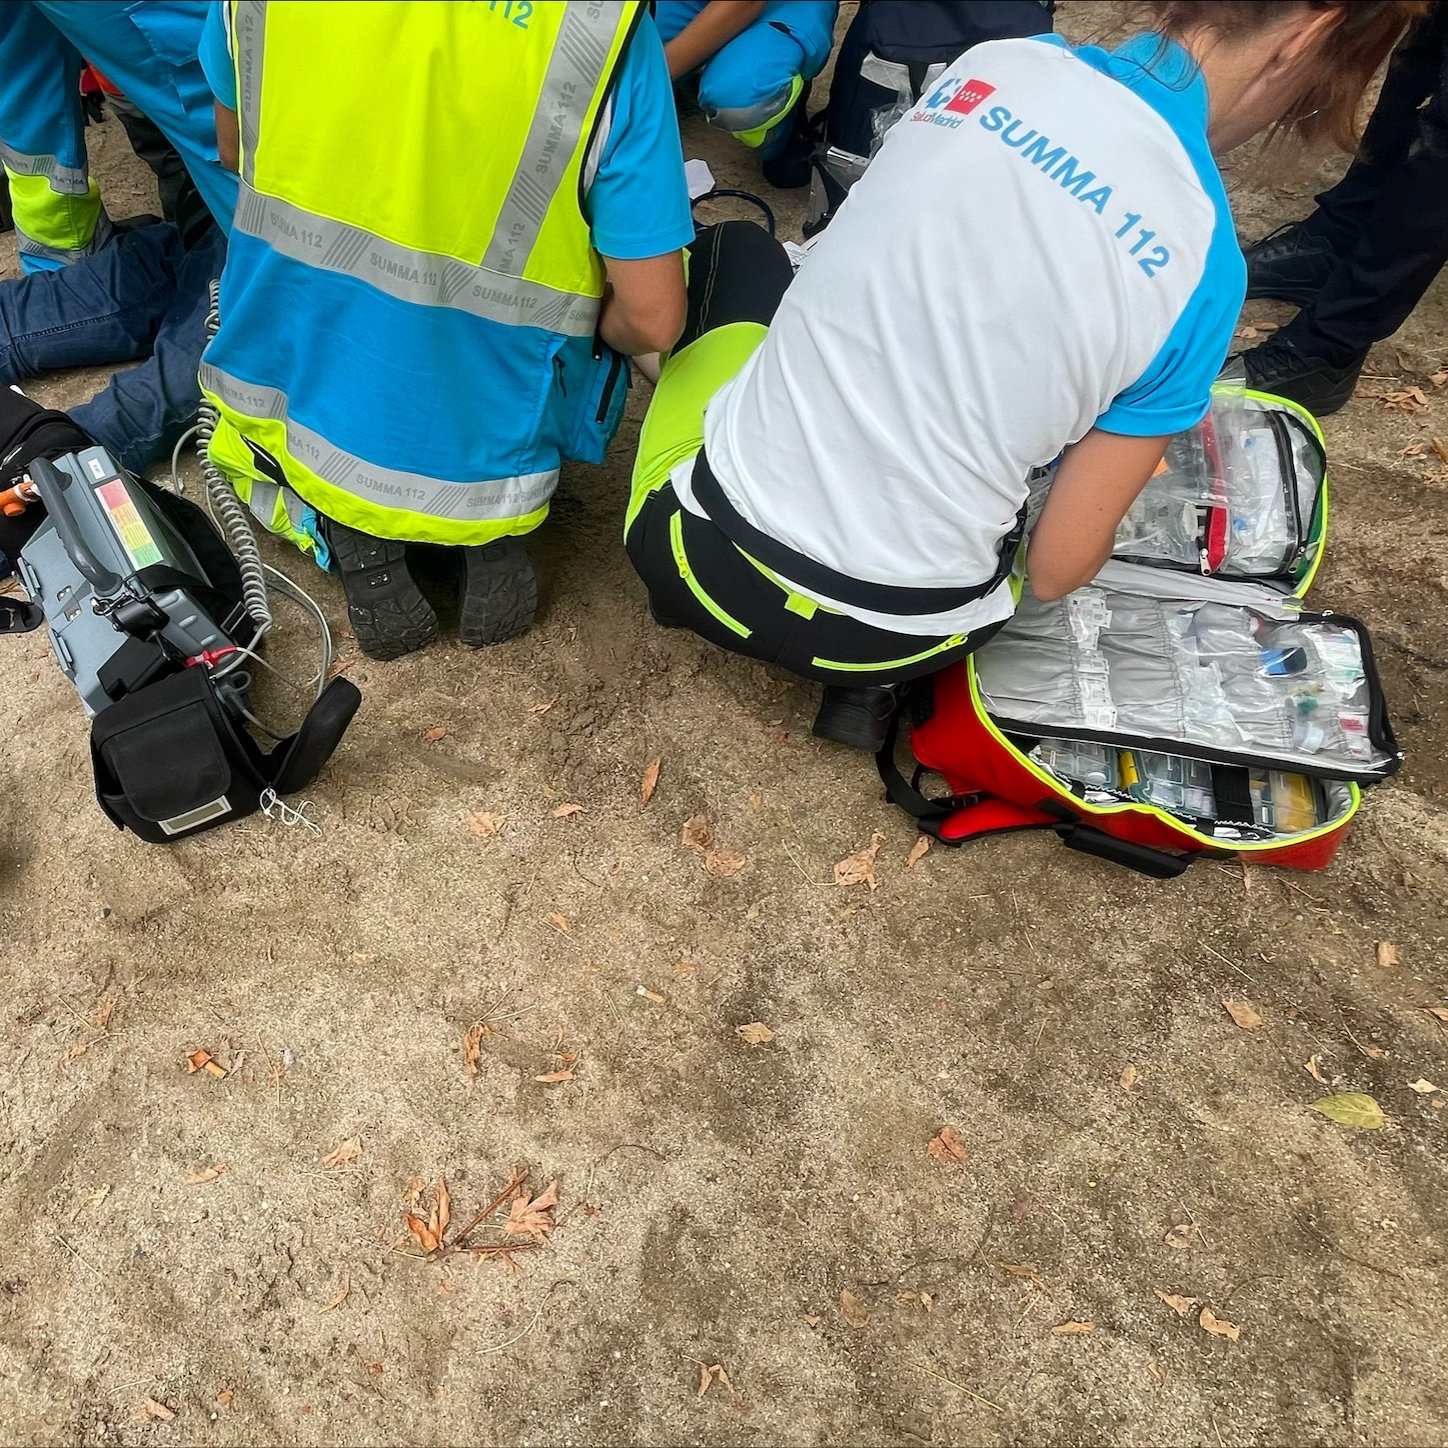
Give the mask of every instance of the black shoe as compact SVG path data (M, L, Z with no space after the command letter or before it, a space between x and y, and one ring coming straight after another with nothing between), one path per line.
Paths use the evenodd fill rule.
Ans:
M1313 301L1340 259L1331 246L1300 223L1292 223L1278 229L1243 250L1248 268L1247 299L1277 299L1305 307Z
M459 636L463 643L478 647L500 643L521 635L533 625L537 606L537 580L531 560L520 538L509 536L488 544L463 549L465 574L460 609Z
M1340 409L1352 396L1367 356L1366 351L1346 366L1334 367L1320 359L1303 354L1288 340L1279 335L1238 355L1245 370L1247 383L1252 389L1292 399L1320 418Z
M808 186L811 180L811 159L818 139L808 113L810 86L806 84L789 118L789 133L780 149L761 162L762 175L768 184L779 189L795 189Z
M874 754L883 748L890 724L898 707L897 689L886 686L846 686L826 685L812 731L817 736Z
M320 524L347 597L349 616L362 651L373 659L390 660L424 647L438 637L438 618L416 584L407 567L405 545L400 541L375 538L325 518Z

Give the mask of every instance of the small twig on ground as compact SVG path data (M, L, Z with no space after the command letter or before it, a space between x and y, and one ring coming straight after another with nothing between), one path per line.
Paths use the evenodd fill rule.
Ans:
M552 1284L547 1295L525 1327L518 1333L502 1342L473 1350L481 1354L489 1354L501 1351L519 1341L534 1328L545 1310L551 1297L558 1287L564 1285L576 1285L572 1279L559 1279Z
M56 1239L70 1254L76 1260L98 1275L102 1275L99 1269L82 1256L65 1238L57 1233Z
M923 1364L911 1362L906 1364L932 1377L965 1394L973 1400L1004 1416L1006 1409L961 1384Z
M1205 941L1199 942L1204 949L1227 965L1250 982L1255 984L1255 978L1242 969L1229 958Z
M526 1181L528 1174L527 1169L516 1169L506 1187L459 1232L455 1234L452 1241L448 1246L449 1251L455 1251L461 1248L472 1231L513 1194L516 1189Z

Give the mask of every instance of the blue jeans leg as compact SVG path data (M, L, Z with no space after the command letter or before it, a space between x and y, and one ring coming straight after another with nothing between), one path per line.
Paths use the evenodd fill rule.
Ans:
M206 341L205 320L209 309L209 284L219 276L227 254L225 238L219 227L214 227L182 258L176 273L172 300L157 328L151 356L137 367L115 374L107 388L90 401L70 410L75 421L112 452L123 465L138 472L168 454L183 431L193 422L201 399L198 371Z
M182 259L179 233L167 222L120 234L111 245L60 270L0 282L0 383L20 382L45 370L133 361L150 354L155 335L174 297L178 267Z

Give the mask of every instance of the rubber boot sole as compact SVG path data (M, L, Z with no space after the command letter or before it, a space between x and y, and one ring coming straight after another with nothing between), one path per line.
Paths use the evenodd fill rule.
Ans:
M405 545L400 541L374 538L343 526L328 523L323 530L347 597L349 618L361 649L368 657L386 662L422 648L438 639L439 627L437 615L415 582L407 566Z
M488 544L464 548L464 574L459 621L460 641L474 647L492 646L519 636L531 628L536 615L538 596L536 573L526 549L517 537L507 537Z

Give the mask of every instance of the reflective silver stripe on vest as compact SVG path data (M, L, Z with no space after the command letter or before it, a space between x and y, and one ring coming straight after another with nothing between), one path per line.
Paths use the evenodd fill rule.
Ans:
M301 532L307 506L304 500L290 488L283 488L272 482L252 478L248 506L256 518L271 532L277 531L276 515L278 502L282 504L287 521L294 532Z
M265 22L265 0L235 0L229 6L229 36L234 36L234 57L238 75L238 115L242 180L249 182L254 179L254 156L260 126L261 76Z
M288 452L320 478L335 488L380 507L404 510L461 523L504 521L528 516L546 504L556 487L558 470L508 478L459 483L381 467L341 451L316 432L289 418L287 396L279 389L247 383L203 361L200 371L201 386L244 416L282 421L285 425Z
M624 10L619 0L578 0L566 6L525 143L482 262L494 271L521 272L535 243L551 203L580 141L588 102L599 85Z
M542 284L502 274L446 256L388 241L363 229L312 213L290 202L260 193L243 181L233 223L235 231L258 238L280 254L317 268L350 276L402 300L432 306L446 307L507 325L527 325L570 336L592 336L602 303L599 298L557 291Z
M6 168L20 176L43 176L49 181L51 189L60 194L84 196L89 195L89 179L86 169L62 165L55 155L33 155L20 152L0 142L0 160Z

